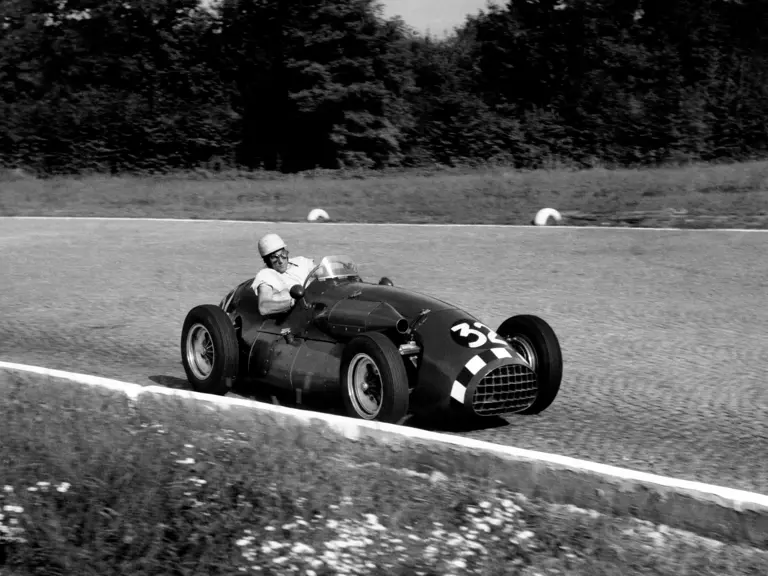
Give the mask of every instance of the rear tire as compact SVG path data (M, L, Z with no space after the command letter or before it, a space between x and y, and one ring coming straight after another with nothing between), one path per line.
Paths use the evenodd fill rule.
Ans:
M386 336L376 331L354 337L344 348L341 359L340 382L344 406L348 415L355 418L392 423L399 423L407 416L409 405L409 389L406 368L397 348Z
M182 328L181 341L181 351L182 361L188 380L196 392L218 395L224 395L231 390L239 370L239 349L235 329L229 317L218 305L201 305L194 308L187 314Z
M500 336L509 342L511 346L525 358L532 356L539 387L539 394L533 405L519 414L537 414L548 408L554 401L559 391L561 385L563 365L561 348L556 334L547 322L537 316L529 315L517 315L509 318L501 324L497 332Z

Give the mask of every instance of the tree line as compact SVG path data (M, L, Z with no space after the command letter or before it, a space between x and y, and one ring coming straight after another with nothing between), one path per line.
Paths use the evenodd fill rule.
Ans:
M768 33L768 0L515 0L479 11L443 39L417 33L398 18L385 18L374 0L222 0L202 7L197 0L0 0L0 164L56 173L191 169L216 161L225 166L292 172L320 168L487 164L534 168L552 164L629 166L685 161L739 160L764 156L768 147Z

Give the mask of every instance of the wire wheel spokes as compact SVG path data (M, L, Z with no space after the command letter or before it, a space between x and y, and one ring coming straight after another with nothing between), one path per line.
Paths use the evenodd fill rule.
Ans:
M367 419L375 418L381 410L383 389L381 376L377 366L370 356L361 352L353 358L348 373L348 392L353 404L360 416Z
M188 364L194 375L199 379L203 380L209 377L213 370L215 359L215 351L212 337L209 331L201 324L195 324L188 332L186 347Z

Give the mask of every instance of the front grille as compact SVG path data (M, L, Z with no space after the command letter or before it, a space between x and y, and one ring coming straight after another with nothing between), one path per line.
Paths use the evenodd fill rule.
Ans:
M515 364L509 364L498 367L487 374L478 384L472 399L472 407L476 414L484 416L498 415L517 412L526 408L536 399L538 389L536 374L526 366Z

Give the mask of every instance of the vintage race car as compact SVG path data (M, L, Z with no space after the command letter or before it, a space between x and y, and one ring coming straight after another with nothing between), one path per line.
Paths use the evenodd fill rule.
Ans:
M510 316L495 332L471 314L442 300L395 286L386 277L375 283L363 281L353 260L345 256L325 256L302 284L291 287L291 296L297 301L289 312L268 316L260 315L252 277L236 286L217 305L207 304L194 307L184 319L181 336L181 358L188 380L195 391L222 395L237 387L272 387L286 391L301 405L304 395L320 393L339 396L348 415L356 418L399 423L409 414L433 414L446 410L474 416L503 416L540 413L553 403L561 385L562 361L560 343L551 327L539 317L528 315Z

